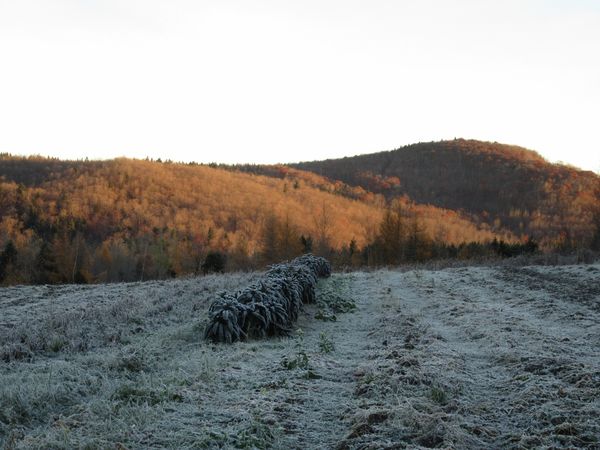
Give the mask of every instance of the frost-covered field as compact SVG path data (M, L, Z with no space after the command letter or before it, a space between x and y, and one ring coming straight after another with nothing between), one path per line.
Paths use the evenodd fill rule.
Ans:
M210 296L218 290L234 290L249 283L256 274L213 276L184 280L96 286L22 287L0 289L0 444L7 448L310 448L600 448L600 264L576 266L448 269L437 271L382 271L336 275L319 283L320 296L353 298L356 311L337 314L337 321L316 320L317 306L306 307L293 337L214 346L201 340Z

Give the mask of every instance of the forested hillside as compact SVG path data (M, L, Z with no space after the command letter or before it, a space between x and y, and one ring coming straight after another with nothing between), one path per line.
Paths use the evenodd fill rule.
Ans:
M209 253L217 252L227 256L227 269L246 269L292 257L306 251L333 256L349 264L373 261L373 245L381 234L386 204L383 196L365 192L352 198L340 194L332 184L312 174L294 170L294 175L261 176L204 165L122 159L107 161L65 161L36 157L23 158L1 155L0 160L0 283L47 283L137 280L169 277L199 272ZM493 234L486 226L479 227L454 211L414 204L405 198L394 203L406 223L402 236L407 237L409 220L412 227L414 242L457 244L467 241L491 241L495 236L511 241L510 233ZM411 253L413 258L430 256L431 250Z
M299 163L292 166L375 193L383 194L387 199L405 195L416 203L433 205L452 210L463 211L487 223L495 230L508 229L522 238L529 236L549 247L585 247L591 244L599 223L600 195L600 177L594 173L567 166L549 163L535 152L519 147L481 141L457 139L457 140L414 144L396 150L339 159Z

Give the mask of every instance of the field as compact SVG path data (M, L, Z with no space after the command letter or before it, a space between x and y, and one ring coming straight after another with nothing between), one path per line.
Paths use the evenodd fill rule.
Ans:
M370 449L389 448L600 448L600 265L508 267L470 267L440 270L380 271L337 274L320 282L317 296L325 303L305 307L292 337L215 346L202 340L210 297L219 290L236 290L261 274L240 274L140 283L87 286L48 286L0 288L0 446L7 448L108 448L117 449L192 448Z

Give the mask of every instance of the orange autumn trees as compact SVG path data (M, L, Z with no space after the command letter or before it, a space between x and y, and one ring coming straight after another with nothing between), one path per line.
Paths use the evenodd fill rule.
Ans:
M326 254L342 264L355 265L378 261L366 257L365 249L374 248L387 203L383 196L292 168L246 168L123 159L106 161L66 161L37 157L21 158L3 154L0 158L0 254L11 243L16 253L4 265L4 283L51 283L135 281L199 273L209 251L227 254L227 267L231 270L244 270L295 256L306 251ZM418 239L407 240L406 258L418 260L433 256L415 243L428 241L456 244L469 240L490 241L495 237L506 240L515 240L511 233L474 221L463 213L415 203L406 196L394 199L407 212L407 227ZM14 254L10 246L6 254Z
M268 177L236 173L207 166L162 163L122 159L99 162L74 161L70 162L39 158L16 158L4 156L0 163L0 252L11 241L17 250L17 265L21 268L9 282L70 282L140 280L197 273L209 250L228 253L231 269L244 269L262 263L264 226L274 216L278 222L278 258L289 258L302 249L298 236L318 235L317 220L323 207L327 209L337 230L329 242L333 249L353 240L365 244L362 217L377 219L382 212L374 206L337 196L308 187L285 190L285 181Z

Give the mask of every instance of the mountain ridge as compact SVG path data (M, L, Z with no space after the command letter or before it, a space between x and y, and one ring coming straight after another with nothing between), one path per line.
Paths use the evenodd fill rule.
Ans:
M295 163L289 166L308 171L383 195L388 199L405 195L418 204L428 204L473 215L496 229L505 228L522 237L529 236L548 243L562 239L568 239L583 242L591 239L593 228L588 225L594 221L594 215L599 208L600 177L592 172L560 164L550 163L536 152L521 147L475 140L455 139L456 140L413 144L393 150L335 159Z

